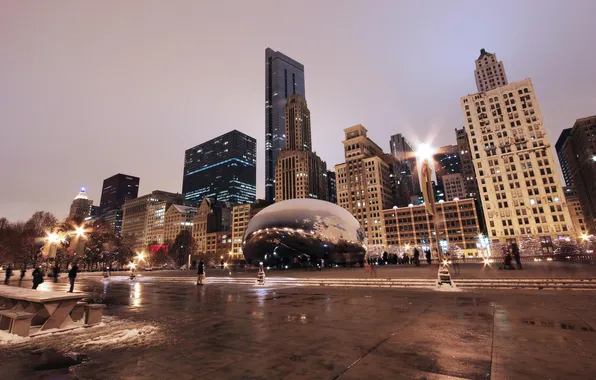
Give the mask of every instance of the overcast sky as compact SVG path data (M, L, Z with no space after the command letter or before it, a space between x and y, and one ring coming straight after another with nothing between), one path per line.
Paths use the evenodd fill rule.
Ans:
M360 123L367 127L371 138L388 151L390 134L402 133L412 140L434 138L433 146L455 143L454 129L463 126L459 97L475 92L474 61L483 47L503 61L510 82L532 77L552 144L562 129L571 126L576 118L596 114L596 0L538 1L377 1L373 0L229 1L128 0L98 1L42 1L0 0L0 215L13 220L26 219L36 210L46 210L64 218L79 187L84 185L98 205L103 179L120 172L140 177L140 195L156 189L181 192L184 150L235 128L258 139L257 196L264 196L264 50L268 46L304 63L307 100L311 113L314 148L330 167L343 161L342 129Z

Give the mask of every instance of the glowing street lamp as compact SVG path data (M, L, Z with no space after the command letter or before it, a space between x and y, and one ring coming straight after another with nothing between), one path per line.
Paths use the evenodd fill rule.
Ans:
M582 241L587 241L589 238L590 237L586 234L584 232L581 236L581 238L584 240Z
M145 257L145 255L144 251L142 251L138 253L136 257L137 261L144 261Z
M77 227L75 227L75 233L77 237L84 237L85 235L85 229L81 226Z
M596 155L593 155L592 157L592 161L596 162Z

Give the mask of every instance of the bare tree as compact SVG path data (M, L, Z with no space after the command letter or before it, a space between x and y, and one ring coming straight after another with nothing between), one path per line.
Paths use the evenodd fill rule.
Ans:
M196 248L194 240L190 231L186 230L182 230L176 237L175 241L170 245L168 253L169 255L179 267L183 265L187 262L189 256L193 255Z

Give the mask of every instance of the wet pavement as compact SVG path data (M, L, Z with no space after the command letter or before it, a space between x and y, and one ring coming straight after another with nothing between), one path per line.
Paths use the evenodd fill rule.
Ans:
M349 379L587 379L596 374L596 320L595 297L590 293L579 292L497 291L470 291L455 293L400 289L306 288L298 287L264 288L217 284L198 287L186 282L152 282L149 273L143 281L134 281L87 279L77 285L108 304L106 323L102 326L32 339L0 344L0 369L3 379ZM39 371L33 369L42 353L47 351L74 352L85 355L89 360L69 368ZM46 283L45 287L66 290L66 284Z

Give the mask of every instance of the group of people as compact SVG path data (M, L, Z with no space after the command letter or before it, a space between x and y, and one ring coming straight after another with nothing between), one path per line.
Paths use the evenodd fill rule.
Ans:
M32 282L33 284L32 289L37 289L38 286L44 282L44 277L43 273L39 267L35 267L32 273ZM77 264L73 264L68 272L68 277L70 285L68 292L73 292L74 288L75 281L78 273L78 268ZM10 265L6 267L4 284L8 286L9 281L13 274L13 270ZM52 272L54 282L58 282L58 279L60 270L57 264L56 266L53 267ZM26 274L26 267L22 267L20 272L19 285L21 284Z
M521 262L520 251L517 243L513 242L510 247L506 246L506 245L502 247L502 252L504 256L503 269L510 270L515 269L512 264L512 261L515 260L518 271L519 270L523 269Z

